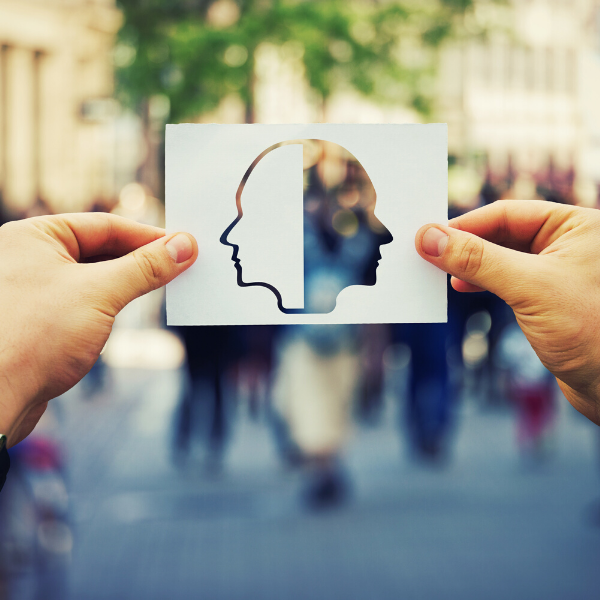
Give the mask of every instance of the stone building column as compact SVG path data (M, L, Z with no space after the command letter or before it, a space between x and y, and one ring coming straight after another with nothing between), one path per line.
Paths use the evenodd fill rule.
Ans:
M36 169L39 165L36 143L38 135L36 131L38 121L36 93L38 87L36 83L36 53L28 49L10 47L4 51L4 71L3 76L6 120L3 135L5 152L4 163L6 171L3 178L3 188L4 204L8 211L16 215L32 206L37 201L38 185L38 173Z
M4 45L0 45L0 203L5 195L6 177L7 164L6 163L7 150L6 127L8 117L7 106L6 83L6 60L8 47Z

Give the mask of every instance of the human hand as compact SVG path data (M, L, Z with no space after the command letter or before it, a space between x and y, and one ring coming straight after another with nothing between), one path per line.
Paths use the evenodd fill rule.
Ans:
M45 410L48 401L70 389L92 368L108 338L116 315L130 301L169 282L193 264L199 252L194 238L187 234L165 235L164 230L108 214L94 213L39 217L7 223L0 230L0 432L7 435L9 447L16 444L30 433Z
M570 403L589 419L600 425L600 211L537 201L513 201L496 202L452 220L448 227L440 225L426 225L418 231L415 242L417 250L424 259L452 275L452 285L457 291L466 292L489 290L505 300L512 308L520 326L544 365L556 376L559 385Z

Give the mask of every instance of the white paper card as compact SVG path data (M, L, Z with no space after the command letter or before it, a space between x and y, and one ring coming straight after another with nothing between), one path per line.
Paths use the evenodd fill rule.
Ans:
M200 256L192 267L167 286L167 319L169 325L223 325L336 323L447 322L446 275L422 259L414 248L416 230L428 222L447 223L447 128L445 124L421 125L214 125L184 124L166 126L166 231L187 231L197 238Z

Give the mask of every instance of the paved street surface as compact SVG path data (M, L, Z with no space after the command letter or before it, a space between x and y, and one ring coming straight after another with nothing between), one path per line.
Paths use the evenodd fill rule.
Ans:
M170 439L180 380L177 372L120 370L113 372L110 388L85 401L80 387L61 400L67 434L76 546L71 571L72 598L79 600L202 599L210 600L383 599L598 599L600 586L600 528L592 522L593 509L600 499L600 469L594 428L569 408L563 406L552 459L542 466L523 464L515 447L513 422L509 412L483 412L473 407L462 409L450 460L446 466L426 467L409 460L397 428L393 405L383 424L357 430L346 457L353 484L353 498L341 509L316 514L305 511L298 500L302 477L280 466L268 427L239 413L223 474L208 473L198 461L182 470L171 464Z

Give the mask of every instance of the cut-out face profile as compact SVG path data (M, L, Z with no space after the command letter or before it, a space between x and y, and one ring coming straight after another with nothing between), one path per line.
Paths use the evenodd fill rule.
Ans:
M272 146L260 154L248 169L239 185L236 196L238 215L221 236L220 242L233 248L232 260L237 271L237 282L241 287L262 286L272 291L282 312L289 314L328 313L335 308L337 296L344 288L354 285L375 286L381 245L390 243L393 237L375 215L376 191L366 171L355 157L341 146L332 142L311 139L287 141Z

